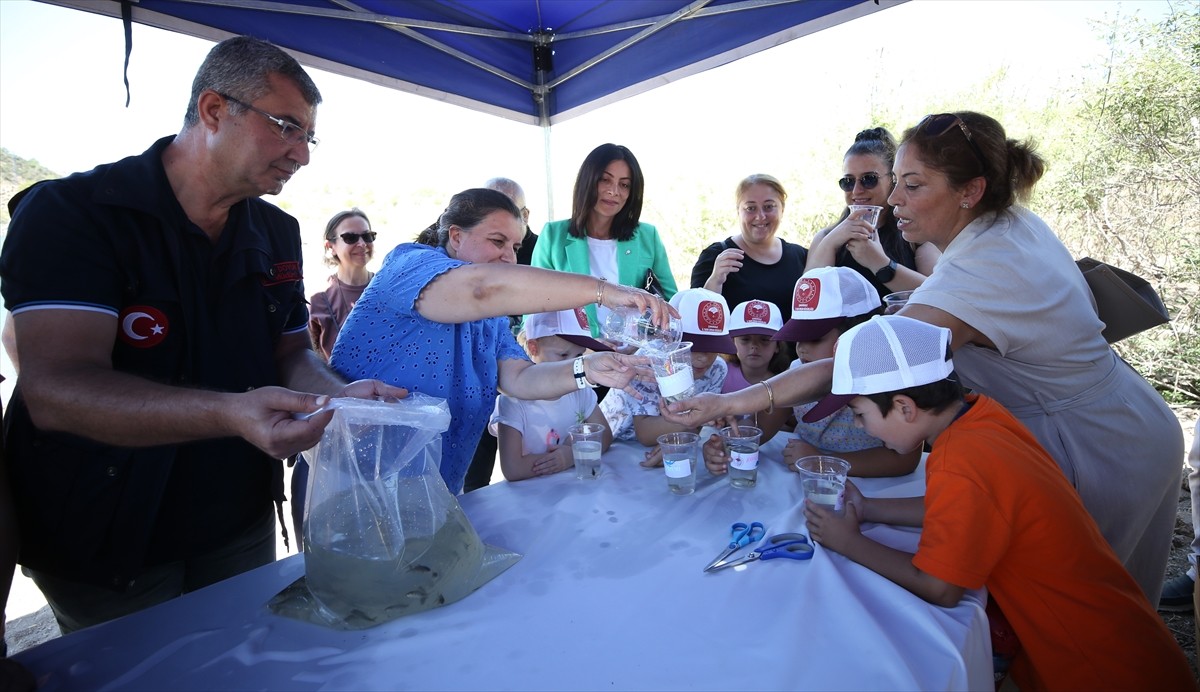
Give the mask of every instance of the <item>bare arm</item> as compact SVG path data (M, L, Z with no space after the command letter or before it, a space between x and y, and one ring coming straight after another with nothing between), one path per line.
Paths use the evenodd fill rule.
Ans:
M289 388L300 391L332 395L339 393L346 385L346 381L331 370L313 348L313 343L308 332L299 332L281 336L275 352L281 381Z
M881 446L849 452L833 452L817 449L804 455L819 454L832 455L843 459L851 464L849 475L859 477L893 477L911 474L919 465L921 454L920 449L902 454ZM787 448L784 457L788 456Z
M573 464L569 446L565 444L552 450L543 453L527 454L523 453L523 432L500 422L498 426L498 447L501 469L506 480L517 481L558 472L570 468Z
M573 371L573 360L535 364L522 360L499 360L499 390L517 399L530 400L546 400L555 399L575 390L577 386ZM584 373L589 382L618 389L626 388L637 374L637 366L646 364L648 358L611 353L591 353L584 357Z
M824 547L833 550L895 582L927 601L943 607L952 607L960 601L966 589L944 581L917 568L912 562L913 554L885 546L861 534L859 520L904 525L922 525L924 512L924 498L864 498L852 482L848 482L846 489L846 508L844 516L837 516L827 509L806 503L805 514L811 537Z
M739 248L728 248L719 253L713 263L712 271L702 286L706 289L718 293L722 292L724 284L730 274L739 272L743 264L745 253Z
M985 336L968 324L951 314L940 309L924 305L906 304L898 314L932 324L950 329L952 333L952 349L956 350L966 344L971 343L982 345L994 348L994 344Z
M594 303L602 296L604 306L611 308L628 306L652 310L655 322L664 326L673 309L664 301L642 290L608 283L587 275L554 271L519 265L493 263L460 265L440 275L425 287L416 303L416 309L422 316L439 323L460 323L495 317L570 309Z
M844 238L839 242L835 239L825 242L833 229L829 228L820 231L815 235L810 245L806 261L805 272L815 268L835 266L837 250L846 242Z
M113 370L110 355L116 334L117 318L101 313L54 309L23 312L14 316L19 350L22 354L22 390L35 425L44 430L69 432L115 446L140 447L232 436L241 437L275 457L287 456L315 445L331 415L317 416L308 421L292 420L291 413L313 411L323 403L320 396L269 386L243 393L215 392L163 384Z
M931 603L945 607L954 607L961 599L966 589L944 581L917 568L912 561L912 554L883 545L857 532L834 547L827 538L818 538L818 531L811 534L823 546L833 550L885 577Z
M639 415L634 417L634 428L637 439L642 444L648 447L652 447L658 444L657 438L661 435L673 432L696 432L696 428L687 426L672 422L660 416Z
M926 276L932 275L937 262L941 255L941 251L936 248L932 243L923 243L917 247L915 252L916 258L917 271Z
M755 385L738 391L722 394L705 393L693 398L666 405L661 410L663 417L678 423L694 427L728 416L755 412L769 408L772 403L766 387ZM775 408L786 407L817 400L829 392L832 379L832 359L824 359L790 369L765 381L769 384Z
M15 371L19 373L20 369L19 364L15 331L15 327L11 313L6 313L3 326L0 330L0 341Z

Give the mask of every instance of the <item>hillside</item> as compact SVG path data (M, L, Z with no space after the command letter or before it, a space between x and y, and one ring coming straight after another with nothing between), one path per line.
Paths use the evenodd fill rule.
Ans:
M9 217L7 206L9 199L17 192L38 181L62 177L61 175L46 168L36 161L22 158L13 154L6 149L0 147L0 224L7 224Z

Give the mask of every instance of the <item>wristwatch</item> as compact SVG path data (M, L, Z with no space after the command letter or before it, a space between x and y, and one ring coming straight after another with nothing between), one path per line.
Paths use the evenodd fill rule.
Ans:
M584 369L583 357L581 356L573 360L573 373L578 390L590 387L594 388L598 386L587 379Z
M888 264L874 273L875 278L882 283L886 284L894 279L896 274L897 263L893 260L889 260Z

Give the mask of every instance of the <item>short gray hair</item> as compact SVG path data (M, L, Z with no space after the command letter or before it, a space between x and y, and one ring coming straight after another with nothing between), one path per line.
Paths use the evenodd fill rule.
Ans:
M291 80L297 86L308 105L317 107L322 99L320 92L307 73L293 57L269 42L248 36L238 36L221 42L212 48L195 76L184 120L184 130L199 123L198 102L200 94L207 90L229 95L243 102L250 103L270 93L269 75L277 74ZM229 103L231 112L240 112L241 107L234 103Z
M502 177L495 177L488 180L483 187L489 189L499 191L507 196L520 206L525 206L525 194L523 189L518 183L511 179Z

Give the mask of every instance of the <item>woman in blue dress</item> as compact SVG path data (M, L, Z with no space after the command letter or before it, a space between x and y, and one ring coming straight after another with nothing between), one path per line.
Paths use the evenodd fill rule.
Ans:
M343 326L332 353L331 366L341 374L372 373L380 380L447 400L452 414L452 425L443 437L441 473L451 492L459 493L474 451L494 404L498 390L520 399L555 399L577 388L600 385L625 389L646 359L612 353L592 353L570 361L534 365L512 335L507 316L581 308L593 304L611 308L626 306L652 310L655 320L665 324L670 310L669 304L645 291L609 283L595 277L516 265L515 256L526 233L520 212L508 197L494 190L470 189L455 195L437 223L437 247L415 243L401 244L391 251Z

